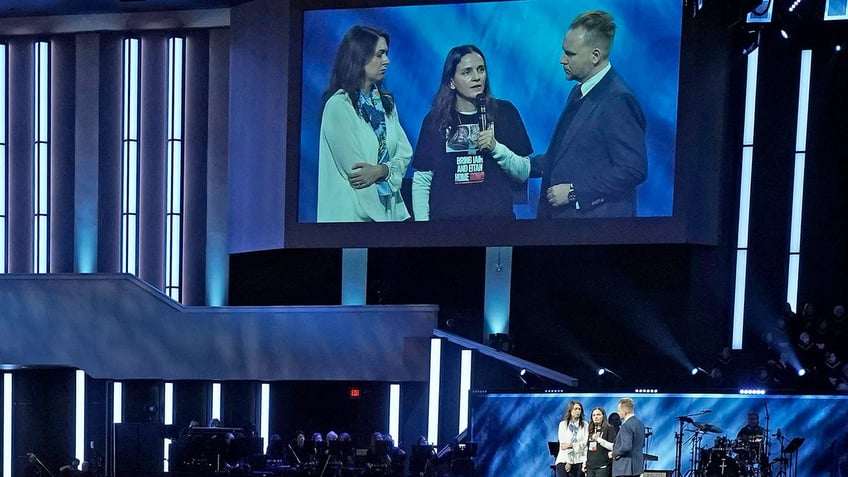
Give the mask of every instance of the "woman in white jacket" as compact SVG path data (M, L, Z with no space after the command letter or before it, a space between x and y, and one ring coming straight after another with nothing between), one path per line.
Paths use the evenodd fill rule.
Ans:
M328 88L325 92L325 103L320 130L317 221L324 222L402 221L411 218L400 192L402 181L412 156L412 149L408 139L400 124L395 103L392 96L382 86L388 64L389 35L375 28L355 25L344 35L336 55Z
M586 462L587 454L587 447L589 436L589 426L585 419L582 405L577 401L570 401L558 428L558 438L560 445L560 450L555 461L556 477L583 477L583 467Z

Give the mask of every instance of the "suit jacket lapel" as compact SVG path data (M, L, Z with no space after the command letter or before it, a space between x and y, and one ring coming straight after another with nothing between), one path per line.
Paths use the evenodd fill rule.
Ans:
M612 68L599 83L584 97L575 103L573 107L579 107L573 118L566 128L564 132L558 131L562 126L562 120L566 113L562 114L555 130L555 134L563 132L562 136L555 136L556 146L554 149L557 152L552 160L551 166L555 165L561 158L582 129L587 123L600 103L603 101L609 90L609 87L615 74Z

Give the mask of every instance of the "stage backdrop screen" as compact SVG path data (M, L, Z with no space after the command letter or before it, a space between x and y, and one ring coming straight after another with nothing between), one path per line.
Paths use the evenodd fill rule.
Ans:
M354 2L292 1L287 167L286 247L466 245L521 245L595 243L686 242L685 201L679 164L687 159L678 149L678 106L680 90L683 2L672 0L540 0L437 3L382 1L368 3L369 7L344 6ZM485 54L489 86L494 97L513 103L529 135L531 162L546 151L574 82L566 79L560 60L564 36L571 21L581 12L598 9L612 13L617 27L609 62L635 96L644 113L647 177L636 189L635 215L627 218L594 218L540 219L538 213L542 179L535 174L513 191L513 219L489 219L478 217L438 221L355 222L319 219L319 156L322 115L333 62L343 36L354 25L373 26L390 34L389 63L382 86L392 94L400 124L413 150L417 149L422 122L432 106L448 51L454 46L473 44ZM400 191L410 216L413 212L411 187L414 162L406 171ZM614 120L604 127L616 128Z
M636 414L646 427L647 435L645 451L658 459L648 462L648 469L673 470L679 441L680 447L681 475L689 475L690 470L697 471L695 475L749 476L754 464L747 461L750 449L736 440L738 431L746 424L747 413L757 413L761 425L768 435L763 437L767 453L771 472L766 475L796 475L803 476L848 476L848 435L844 428L848 396L784 396L697 394L637 394L632 396ZM549 475L554 458L549 452L548 441L557 441L557 426L571 400L581 402L587 417L595 407L602 407L608 415L616 411L621 395L599 394L504 394L472 393L470 403L470 440L478 443L478 452L475 460L477 476L530 475ZM710 425L709 432L696 432L699 428L679 418ZM705 460L692 469L693 450ZM801 445L795 452L786 452L795 437ZM722 462L727 467L724 474L720 474ZM711 458L714 468L708 470Z

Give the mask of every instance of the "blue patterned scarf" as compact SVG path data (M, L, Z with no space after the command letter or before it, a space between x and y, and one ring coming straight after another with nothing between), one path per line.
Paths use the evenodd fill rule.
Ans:
M359 97L359 104L363 117L373 129L378 139L378 164L386 164L389 168L389 158L386 140L386 114L382 102L380 93L376 85L373 85L369 93L360 90ZM375 183L378 194L385 204L392 192L388 182L383 180Z

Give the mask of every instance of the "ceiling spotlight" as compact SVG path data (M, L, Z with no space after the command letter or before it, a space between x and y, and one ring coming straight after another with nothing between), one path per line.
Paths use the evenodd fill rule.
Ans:
M839 44L838 44L834 46L834 50L835 52L839 52L843 50L843 45Z
M693 367L690 371L691 375L694 376L699 375L697 374L702 373L706 375L707 375L711 374L703 368L699 367Z
M621 379L621 377L616 373L608 368L604 367L602 367L597 369L597 375L600 376L610 375L615 377L619 379Z
M542 378L526 369L527 368L522 368L519 372L519 379L527 389L535 389L540 388L543 382Z
M807 370L804 368L799 368L797 372L798 376L801 377L805 376L807 374Z
M803 0L794 0L793 2L788 9L788 10L790 13L794 12L801 3L803 3Z
M790 37L789 31L784 28L781 28L780 30L780 34L783 39L788 40Z

